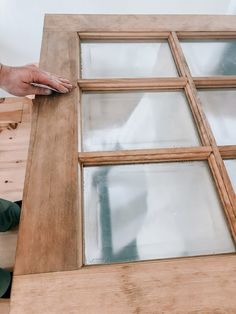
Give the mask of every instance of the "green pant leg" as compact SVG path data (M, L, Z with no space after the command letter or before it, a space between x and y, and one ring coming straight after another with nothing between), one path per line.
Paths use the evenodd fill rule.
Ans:
M2 297L6 292L11 282L11 276L10 272L1 268L0 269L0 297Z
M0 232L3 232L15 227L15 226L19 224L20 214L21 210L19 206L18 205L14 203L0 198Z

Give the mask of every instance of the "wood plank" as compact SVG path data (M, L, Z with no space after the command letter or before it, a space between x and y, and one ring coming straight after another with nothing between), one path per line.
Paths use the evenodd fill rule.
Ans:
M133 150L98 152L80 152L78 155L79 162L86 166L104 165L119 164L127 164L160 162L167 161L190 160L203 160L207 159L212 151L211 147L190 147L186 148L178 148L156 149L147 149Z
M85 14L81 15L77 14L46 14L44 23L45 27L45 30L62 31L96 32L108 32L112 31L121 32L144 32L144 31L148 32L152 31L156 32L183 31L224 31L222 32L231 31L236 32L236 20L234 15L172 15L174 14L166 15L153 15L137 14L139 15L131 14L127 15L107 14Z
M147 262L129 263L118 265L83 267L81 270L44 274L20 276L15 276L13 286L13 292L11 304L11 314L35 314L48 313L52 314L65 313L75 314L104 313L127 313L140 313L145 314L158 313L235 313L236 303L235 293L236 287L236 255L225 255L223 256L216 256Z
M6 299L7 300L1 299L0 300L0 313L3 314L9 314L10 310L10 300Z
M167 39L170 33L168 32L79 32L78 34L81 40L95 40L100 39L98 40L106 39L104 40L121 39L127 40L132 39L144 40L157 39Z
M193 79L194 83L197 88L207 88L231 87L235 87L236 85L236 76L219 76L215 77L194 77Z
M75 218L77 214L77 169L78 165L77 156L77 87L72 92L66 95L56 95L36 97L33 107L31 136L23 199L23 207L19 232L15 270L15 274L23 274L73 269L77 268L77 240L76 229L77 223ZM57 32L44 33L40 66L46 70L60 75L67 78L76 86L78 75L78 41L77 33Z
M157 90L161 89L162 90L178 89L186 87L187 80L184 78L147 78L139 79L141 78L133 79L126 79L122 78L120 79L82 79L78 80L78 86L84 91L95 90L93 91L99 90L101 91L104 90L153 90L153 89Z

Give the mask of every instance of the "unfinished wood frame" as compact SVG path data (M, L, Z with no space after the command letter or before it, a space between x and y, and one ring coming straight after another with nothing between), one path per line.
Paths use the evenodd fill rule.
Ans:
M15 269L16 284L13 288L14 295L13 302L20 290L20 275L77 270L78 276L83 269L83 237L82 214L83 205L82 184L82 170L84 166L155 162L166 161L207 160L215 180L216 186L223 205L232 236L236 242L236 213L234 192L224 165L222 158L236 158L236 146L217 146L215 139L201 106L197 93L197 87L206 88L213 87L236 87L236 77L210 77L196 78L192 77L179 42L179 38L236 38L236 18L231 16L185 16L147 15L46 15L45 22L40 67L70 79L76 87L69 95L56 95L48 97L37 97L34 103L31 139L23 201L23 209L20 226ZM81 95L83 91L161 90L174 90L184 89L202 143L200 147L118 151L120 152L82 152ZM80 40L105 39L109 40L152 39L156 38L168 40L179 74L178 78L108 79L81 79L79 69L79 58ZM142 271L133 263L129 263L129 271ZM235 262L235 255L228 255L229 264ZM165 261L154 261L152 265L164 265ZM181 258L177 261L184 266L185 260ZM129 289L136 290L137 281ZM176 260L169 261L174 269ZM96 291L96 295L102 296L101 292ZM15 306L12 313L18 313ZM95 270L101 266L95 266Z

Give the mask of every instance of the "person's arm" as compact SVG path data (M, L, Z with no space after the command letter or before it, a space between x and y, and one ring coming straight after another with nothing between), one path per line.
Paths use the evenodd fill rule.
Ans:
M49 95L53 92L50 88L33 86L32 83L40 84L48 86L60 93L66 93L72 90L72 86L70 82L66 79L56 75L41 70L34 65L29 65L18 67L13 67L0 64L0 87L11 94L16 96L37 95Z

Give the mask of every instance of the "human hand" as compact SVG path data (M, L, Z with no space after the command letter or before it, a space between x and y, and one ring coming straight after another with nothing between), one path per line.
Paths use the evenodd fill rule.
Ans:
M61 93L66 93L72 91L72 86L69 80L63 78L59 76L41 70L34 65L29 65L18 67L13 67L0 64L0 87L2 88L11 94L16 96L37 95L50 95L52 92L52 90L46 87L42 87L30 85L33 83L45 85Z

